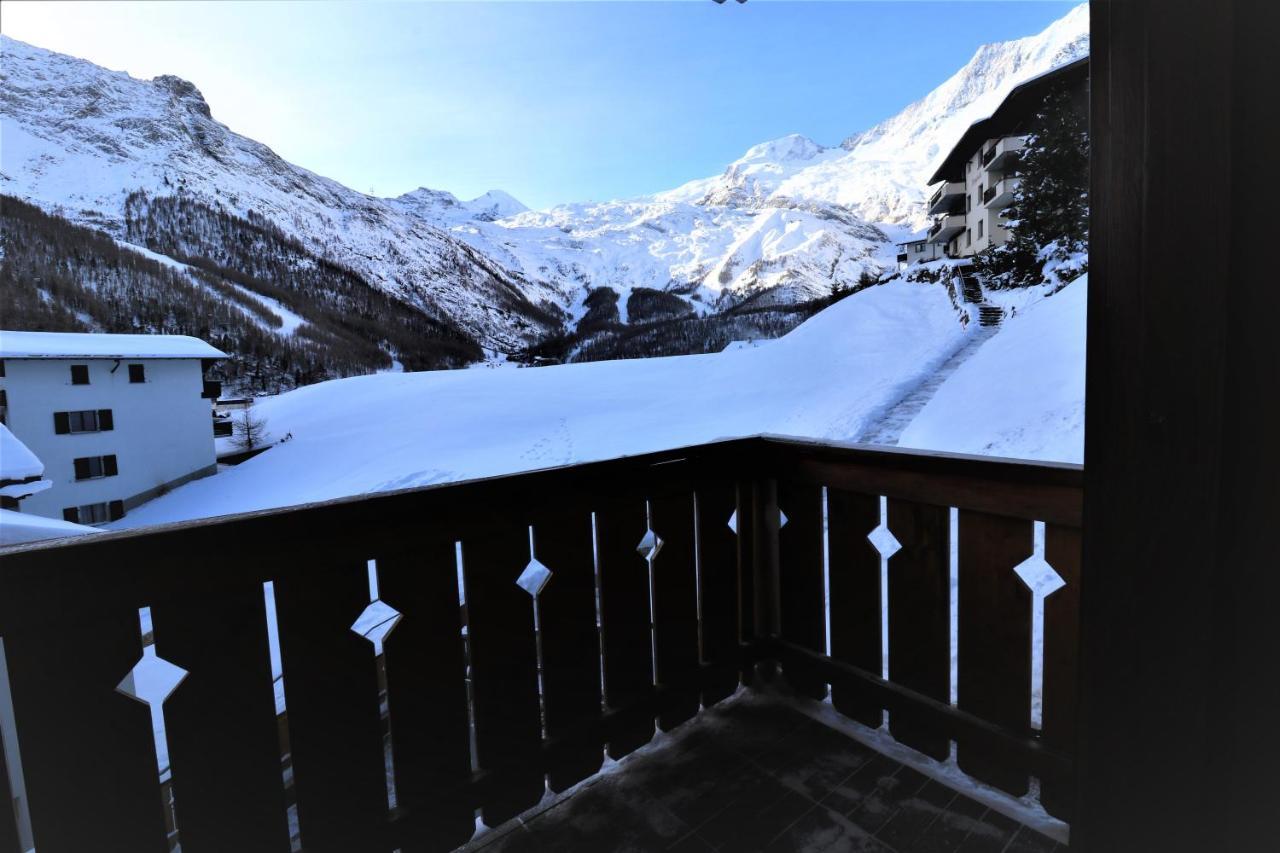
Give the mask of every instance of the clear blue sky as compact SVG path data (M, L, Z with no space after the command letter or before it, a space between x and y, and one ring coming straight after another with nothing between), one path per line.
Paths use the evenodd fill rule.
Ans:
M1076 4L1061 2L737 2L439 3L382 2L46 3L5 1L0 29L14 37L144 77L173 72L201 88L216 118L298 164L362 190L391 196L423 185L471 197L491 188L503 188L531 206L625 197L667 189L691 179L715 175L751 145L796 131L828 146L897 112L951 75L983 44L1036 33Z

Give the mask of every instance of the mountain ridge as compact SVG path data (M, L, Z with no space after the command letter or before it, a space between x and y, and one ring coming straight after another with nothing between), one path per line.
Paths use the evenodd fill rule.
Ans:
M926 223L923 205L930 168L971 122L985 116L1016 83L1088 52L1088 9L1082 4L1038 34L980 47L966 66L896 115L827 147L797 132L751 146L720 174L638 198L530 210L500 189L464 202L445 190L421 188L392 199L366 195L283 160L273 150L218 123L196 85L169 74L147 81L0 36L0 124L6 141L0 154L0 191L119 239L130 240L124 200L138 191L153 199L169 196L241 219L270 222L311 254L304 264L334 263L435 319L451 322L490 351L513 352L571 327L587 313L587 299L595 289L612 288L625 306L635 290L661 290L681 298L695 314L712 315L751 301L804 302L893 268L895 242ZM211 233L187 251L196 255L229 255L226 242L244 235ZM156 252L160 240L141 247Z

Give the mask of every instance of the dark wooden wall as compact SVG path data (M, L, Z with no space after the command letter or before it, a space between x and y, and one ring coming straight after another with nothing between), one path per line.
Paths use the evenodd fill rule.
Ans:
M1078 811L1071 846L1091 851L1277 850L1276 814L1280 812L1280 557L1280 420L1280 244L1277 213L1280 4L1256 0L1093 0L1092 12L1092 240L1090 285Z

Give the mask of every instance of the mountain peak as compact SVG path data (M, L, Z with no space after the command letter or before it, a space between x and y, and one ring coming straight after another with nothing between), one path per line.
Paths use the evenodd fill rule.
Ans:
M477 219L486 219L490 221L510 217L529 210L529 208L504 190L492 189L465 203L465 207L469 209Z
M193 83L174 75L161 75L152 79L152 84L167 91L177 100L185 104L191 109L207 117L211 117L210 109L201 92Z
M810 160L828 149L805 136L795 132L776 139L753 146L732 165L744 165L762 162L781 162L785 163Z

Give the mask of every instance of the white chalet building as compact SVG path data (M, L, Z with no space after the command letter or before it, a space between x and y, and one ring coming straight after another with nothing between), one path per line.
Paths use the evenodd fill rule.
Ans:
M52 486L22 499L20 512L86 524L99 524L121 518L128 510L179 485L216 472L211 400L219 395L218 383L204 381L204 369L226 355L203 341L187 336L97 334L0 331L0 420L44 465L44 476Z

